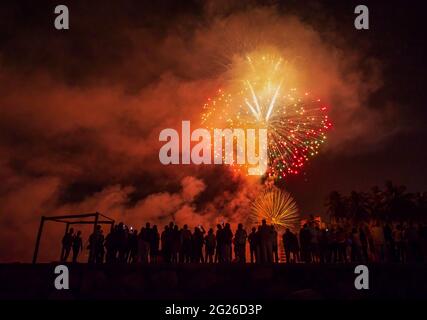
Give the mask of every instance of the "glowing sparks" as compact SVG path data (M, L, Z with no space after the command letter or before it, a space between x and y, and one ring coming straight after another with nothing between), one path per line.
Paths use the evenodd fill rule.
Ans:
M268 54L256 52L249 55L234 68L233 81L223 90L219 90L215 99L208 100L204 107L202 122L211 127L227 126L229 128L268 128L268 152L269 168L266 175L274 179L282 179L291 174L298 174L307 160L311 157L317 155L321 145L327 140L326 133L332 126L327 114L327 107L321 103L319 99L314 98L307 92L300 93L297 89L289 86L289 82L292 82L292 73L288 68L288 63L276 54Z
M279 189L275 187L267 188L253 203L252 206L251 218L253 223L260 223L264 218L268 224L271 224L279 228L286 228L295 229L299 221L299 215L297 206L295 201L288 192Z

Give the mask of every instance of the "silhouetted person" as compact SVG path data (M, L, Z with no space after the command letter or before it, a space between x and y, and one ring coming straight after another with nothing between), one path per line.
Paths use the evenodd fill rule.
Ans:
M128 239L129 247L129 262L132 263L136 263L138 260L138 233L136 229L133 229L131 233L129 235L129 241Z
M214 258L216 245L216 240L214 232L212 228L210 228L207 235L205 237L205 262L209 263L213 263L214 262Z
M66 262L70 253L72 247L73 241L73 237L74 231L71 227L67 233L66 232L62 240L62 246L61 257L61 261Z
M215 262L217 262L221 263L225 261L225 244L224 231L221 225L219 224L217 224L216 239L216 245L217 245L216 249Z
M106 257L106 263L111 263L115 262L117 252L116 237L118 226L119 225L115 225L110 231L107 235L105 239Z
M420 258L419 257L419 242L420 240L419 233L415 225L411 222L410 222L406 230L405 234L405 238L407 242L407 256L408 262L419 262Z
M160 236L156 225L154 225L149 236L150 236L150 257L151 263L156 263L159 250Z
M393 230L392 226L388 223L386 223L384 227L384 231L385 249L385 255L386 261L391 262L395 262L396 260L395 246L395 242L393 236Z
M360 226L359 231L359 237L361 245L361 255L364 263L369 261L368 248L368 237L365 230L367 229L363 226Z
M257 230L255 234L254 240L256 249L256 253L255 255L256 259L256 263L262 263L263 261L261 245L261 226L258 226Z
M300 231L299 237L300 239L299 243L300 243L301 258L304 262L309 263L311 262L310 243L311 245L311 234L307 224L304 224Z
M345 233L342 227L339 227L336 233L336 238L338 250L338 261L341 262L347 262L347 256L346 252L347 242L347 238Z
M278 236L277 231L276 231L274 226L272 224L271 229L272 245L272 249L274 261L275 263L279 263L278 248L278 242L277 238Z
M255 262L256 254L256 238L255 240L256 234L256 229L257 228L253 227L251 232L248 237L250 252L250 259L251 263L253 263Z
M319 230L320 234L318 243L319 247L319 263L327 263L329 262L328 245L329 241L328 236L329 238L329 232L325 229Z
M273 239L272 230L270 226L266 224L266 220L262 220L262 223L259 230L260 240L260 244L261 262L264 263L272 263L273 261Z
M138 234L138 261L142 263L148 263L148 250L145 246L145 240L144 242L145 232L145 227L141 227L141 228Z
M402 225L400 225L400 224L396 226L396 229L394 233L394 237L396 245L396 258L398 262L405 263L406 261L406 248L404 235L404 231Z
M225 254L224 259L225 257L225 262L231 262L232 260L232 246L233 234L229 223L226 223L226 224L223 230L224 234L223 233L224 239L224 246Z
M234 238L234 243L236 262L246 263L246 244L247 234L245 229L243 229L243 224L239 223Z
M372 247L376 262L383 262L385 254L384 255L385 249L384 251L385 243L384 234L384 230L379 221L377 221L371 229L372 238L373 242L373 246Z
M83 249L83 242L81 236L81 231L78 231L76 235L73 238L72 243L73 255L72 259L73 263L76 263L77 261L78 255Z
M352 228L351 239L351 261L354 262L361 262L362 260L362 249L361 251L362 246L359 233L358 233L356 228Z
M96 263L98 264L102 264L104 261L104 257L105 253L104 248L104 243L105 237L104 239L103 231L99 225L99 231L98 236L96 242L96 247L97 245L96 252Z
M193 247L193 262L199 263L200 262L204 262L203 252L204 235L205 231L203 227L199 226L202 228L196 227L195 228L192 239Z
M183 260L183 263L187 263L191 262L192 252L192 236L191 232L188 228L187 224L185 224L181 232Z
M89 251L89 263L100 263L102 262L101 258L103 258L104 252L104 237L102 233L101 225L97 225L94 232L89 236L89 243L88 247Z
M171 253L172 251L171 262L174 263L178 263L178 261L183 262L182 246L181 233L181 232L176 224L175 226L174 224L172 234L172 238ZM179 258L178 256L179 253Z
M170 263L171 249L170 244L170 240L167 238L170 238L170 234L169 227L167 224L164 228L164 230L162 231L160 239L162 256L163 256L163 261L167 263Z
M320 230L318 226L313 222L311 222L310 228L311 238L310 249L312 262L319 263L320 260L319 255L319 246L320 234Z
M128 234L127 233L127 229L123 223L121 221L118 226L115 236L115 244L117 248L118 254L118 260L121 264L126 262L126 254L128 245L127 242L127 238Z
M283 244L284 246L285 255L286 259L286 263L291 263L291 254L292 250L291 250L293 238L292 240L292 234L289 228L286 228L285 232L282 237Z

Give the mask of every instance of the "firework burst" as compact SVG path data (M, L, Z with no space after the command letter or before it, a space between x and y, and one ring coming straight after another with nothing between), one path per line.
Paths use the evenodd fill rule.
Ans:
M222 124L229 128L266 128L268 132L268 149L269 167L267 171L267 176L274 179L282 179L291 174L298 174L306 161L317 154L321 145L326 141L326 133L332 126L327 114L327 107L321 103L320 99L314 98L307 92L302 93L289 84L293 78L294 70L290 67L289 63L276 54L264 54L255 52L239 62L233 71L232 79L226 89L220 89L217 96L213 99L209 99L204 106L204 112L202 116L202 122L213 128ZM241 170L236 165L235 170Z
M266 189L261 195L256 198L252 205L251 216L252 223L260 223L264 218L268 224L271 224L280 229L289 228L294 230L298 224L299 220L299 215L297 206L295 201L288 192L280 190L276 187L272 187Z

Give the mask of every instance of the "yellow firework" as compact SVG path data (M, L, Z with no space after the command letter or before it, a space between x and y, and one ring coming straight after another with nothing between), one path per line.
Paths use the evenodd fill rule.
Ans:
M297 204L290 194L275 187L271 187L266 190L253 202L251 218L254 223L259 223L264 219L270 224L282 229L287 228L293 229L299 224L299 216Z

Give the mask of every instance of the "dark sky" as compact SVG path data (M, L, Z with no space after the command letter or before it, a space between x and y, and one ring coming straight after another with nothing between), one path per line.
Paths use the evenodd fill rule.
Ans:
M242 181L232 179L225 171L218 168L205 169L190 167L175 169L161 167L158 162L158 132L166 125L175 126L185 118L199 119L198 108L216 86L224 71L214 61L221 49L229 52L228 42L221 42L233 32L253 40L246 30L263 30L276 45L292 30L308 37L308 44L319 44L319 61L329 61L322 53L331 51L330 67L337 67L328 75L317 74L314 68L309 82L323 87L323 79L334 79L325 91L332 106L331 117L335 128L329 134L331 141L325 150L308 163L303 174L289 178L285 184L298 203L303 214L322 213L325 196L333 189L346 194L352 190L366 190L387 180L406 185L411 192L427 190L425 167L427 156L425 145L427 134L424 124L426 117L425 63L426 51L424 8L414 2L396 1L363 1L370 11L370 30L358 31L353 28L355 1L126 1L65 1L70 10L70 31L56 31L53 26L55 1L3 1L0 5L0 142L0 173L3 183L0 189L0 224L10 226L11 233L2 236L3 243L22 233L32 242L40 214L96 209L120 219L138 221L180 210L184 221L210 209L237 210L243 206L248 192ZM271 13L284 28L271 36L267 18ZM26 257L28 249L19 248L4 255L6 259ZM290 33L288 46L304 47ZM233 197L242 201L232 207L229 203ZM307 63L312 52L304 52ZM196 178L183 180L188 175ZM162 203L172 204L167 209Z

